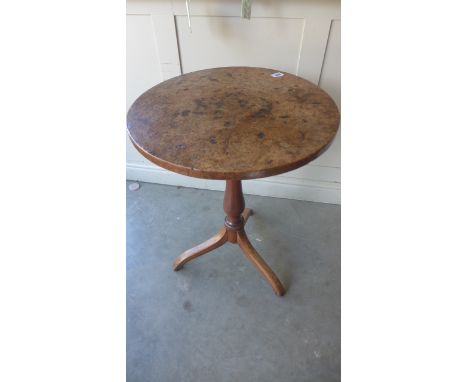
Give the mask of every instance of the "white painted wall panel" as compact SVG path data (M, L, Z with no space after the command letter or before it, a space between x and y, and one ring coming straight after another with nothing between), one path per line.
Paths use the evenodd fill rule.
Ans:
M127 51L126 71L127 97L127 110L134 101L140 94L156 84L162 81L160 58L157 47L152 19L151 15L127 15L127 20L126 24L127 30L127 43L126 47Z
M340 2L336 0L287 1L257 0L253 2L251 21L239 18L241 0L199 0L191 2L192 34L188 29L184 0L127 0L127 108L144 91L162 81L182 73L211 67L241 65L275 68L296 74L320 85L340 105ZM274 177L244 182L244 191L248 193L333 203L340 203L340 136L338 135L329 150L314 162L294 171ZM224 189L224 182L196 179L169 172L150 163L139 154L127 141L127 175L128 179L219 190Z
M333 98L339 109L341 109L341 24L340 20L332 20L329 38L319 85L323 89ZM313 163L317 165L332 166L337 168L341 167L341 131L340 129L333 143L327 151Z
M236 17L210 17L196 16L191 18L192 34L188 28L186 16L177 16L176 20L179 42L182 69L184 73L213 67L234 66L268 67L295 73L298 65L304 19L271 18L254 18L247 20Z
M159 56L154 33L154 28L151 15L127 15L126 26L127 37L126 72L126 90L127 94L126 98L127 110L139 95L156 84L162 81ZM149 163L134 148L127 135L126 151L127 161L131 161L145 163Z

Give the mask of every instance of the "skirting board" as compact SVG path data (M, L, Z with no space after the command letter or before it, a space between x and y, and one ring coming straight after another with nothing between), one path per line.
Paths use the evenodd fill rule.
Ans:
M245 194L275 197L300 200L334 204L340 204L340 183L320 182L294 178L280 175L268 178L263 178L243 181L243 190ZM225 185L225 181L215 180L206 180L189 177L170 172L156 166L132 162L134 163L127 163L126 176L128 180L169 185L211 190L224 191Z

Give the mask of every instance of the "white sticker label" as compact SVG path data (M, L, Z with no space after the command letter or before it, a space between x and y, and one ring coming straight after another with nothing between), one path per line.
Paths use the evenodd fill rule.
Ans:
M276 78L284 76L284 73L278 72L271 74L271 78L272 77Z

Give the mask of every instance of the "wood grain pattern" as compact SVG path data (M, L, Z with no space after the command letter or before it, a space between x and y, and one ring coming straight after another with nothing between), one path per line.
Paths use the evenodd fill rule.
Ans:
M240 67L229 67L204 70L190 73L166 81L150 89L137 99L127 114L127 128L132 142L140 153L155 164L172 171L194 177L210 179L252 179L274 175L295 169L309 162L321 154L331 144L339 125L339 112L333 100L322 90L308 81L288 73L281 77L275 78L270 75L277 71L271 69Z

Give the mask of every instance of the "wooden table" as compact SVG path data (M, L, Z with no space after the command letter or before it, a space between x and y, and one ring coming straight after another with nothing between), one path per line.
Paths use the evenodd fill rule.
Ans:
M250 243L243 226L253 211L245 207L241 181L275 175L295 169L308 163L325 151L332 141L339 127L339 112L333 100L322 90L312 83L291 74L260 68L230 67L204 70L190 73L165 81L150 89L139 97L130 108L127 117L128 133L137 150L150 161L168 170L192 177L225 180L224 210L226 214L224 226L215 236L180 255L174 263L174 271L179 270L186 263L229 242L238 244L246 256L266 278L276 293L281 296L286 291L279 279Z

